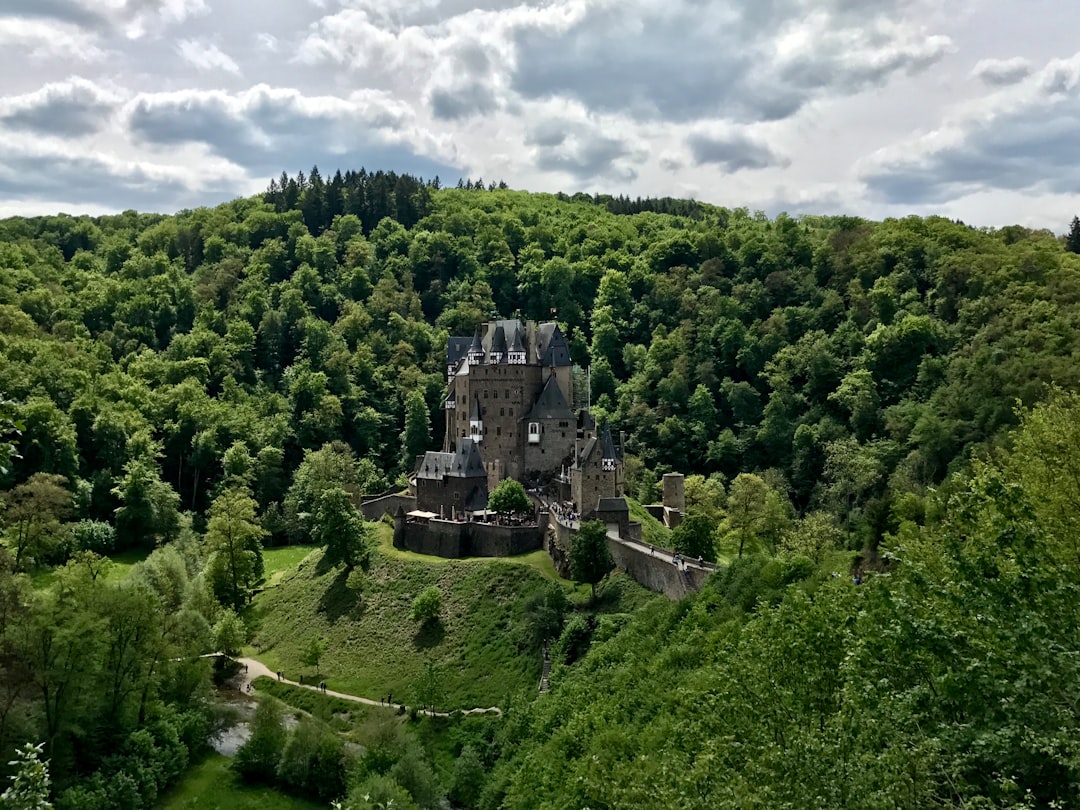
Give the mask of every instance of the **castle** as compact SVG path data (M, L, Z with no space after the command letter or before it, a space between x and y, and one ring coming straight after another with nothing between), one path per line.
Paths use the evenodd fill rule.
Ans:
M575 415L573 408L572 365L567 341L556 323L510 320L495 320L479 325L472 337L449 337L447 345L447 391L444 401L446 428L442 451L430 451L418 460L414 475L417 510L446 518L470 517L486 509L487 493L508 476L537 491L543 486L561 500L571 500L574 511L585 517L597 509L600 499L622 495L622 460L606 427L598 437L595 422L586 409Z
M588 408L574 414L572 365L567 343L557 324L509 319L482 323L471 337L449 337L447 347L447 390L443 402L447 430L442 447L417 458L408 493L388 493L366 499L360 507L370 521L390 512L394 515L394 545L414 552L452 558L471 556L510 556L544 548L561 574L568 574L570 540L583 521L598 520L607 526L608 545L616 564L644 586L675 598L699 587L710 566L680 567L642 539L642 524L630 519L629 504L623 494L623 456L606 425L599 430ZM489 492L507 476L524 483L532 497L535 515L494 523L487 508ZM684 504L681 474L664 475L664 503L645 508L671 529L681 520Z

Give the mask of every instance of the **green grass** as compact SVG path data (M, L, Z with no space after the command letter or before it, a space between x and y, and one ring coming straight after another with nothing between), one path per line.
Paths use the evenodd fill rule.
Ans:
M268 677L259 677L252 682L257 693L270 695L292 708L309 714L331 725L335 730L346 731L355 725L364 721L372 711L392 713L390 709L381 709L327 695L298 686L282 683Z
M416 681L430 659L441 671L442 709L485 707L504 703L508 695L533 687L539 678L540 654L524 646L522 604L529 594L549 584L536 565L508 564L502 560L457 560L405 559L379 552L359 594L348 587L344 569L324 566L322 550L315 550L275 587L258 594L246 618L255 631L250 652L273 670L282 670L294 681L301 672L314 676L314 669L299 662L312 636L319 636L327 643L320 669L329 688L375 700L391 691L398 700L412 701ZM414 596L429 585L438 585L444 597L439 622L423 628L409 618Z
M300 562L314 550L314 546L293 545L263 549L264 570L266 579L265 587L271 587L278 584L282 578L294 572Z
M230 759L219 755L213 755L189 770L181 783L163 797L158 806L159 810L313 810L325 807L318 803L285 795L267 787L255 787L242 784L230 770Z
M135 565L145 560L150 554L150 550L140 549L132 549L109 556L111 564L104 573L102 581L116 583L121 582L129 576ZM55 583L62 567L41 567L30 574L31 585L36 589L48 589Z
M662 548L671 548L671 531L648 512L645 506L632 499L627 498L631 519L642 524L642 541Z

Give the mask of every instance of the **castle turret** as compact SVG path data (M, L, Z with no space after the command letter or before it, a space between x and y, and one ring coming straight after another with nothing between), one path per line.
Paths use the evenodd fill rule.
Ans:
M524 365L526 362L526 353L521 333L520 326L514 329L508 351L508 363L512 365Z
M470 419L470 434L472 439L478 443L482 441L483 433L483 425L478 396L474 396L471 407L469 421Z
M602 469L605 471L616 471L617 457L615 448L612 440L610 428L605 424L601 442L602 448Z
M483 363L485 354L483 346L480 325L476 330L471 344L468 351L467 357L469 365L478 365Z
M506 359L507 351L507 344L505 335L505 331L502 325L497 323L495 327L490 349L489 358L490 363L496 365L503 363Z

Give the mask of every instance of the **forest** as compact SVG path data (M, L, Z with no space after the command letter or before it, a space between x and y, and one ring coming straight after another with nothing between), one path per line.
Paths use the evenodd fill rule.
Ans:
M0 220L0 749L42 742L58 808L150 806L204 750L220 719L210 708L211 665L197 655L243 645L243 615L263 577L262 549L287 544L325 545L332 561L365 570L373 553L354 507L359 496L402 487L415 454L441 443L446 341L492 316L558 320L590 382L593 412L622 433L628 495L653 503L665 471L687 474L687 527L674 538L684 550L727 563L698 596L606 622L577 622L578 651L555 665L551 693L516 703L480 754L483 786L462 807L1070 805L1077 787L1077 511L1080 366L1080 222L1068 238L1021 227L982 229L942 218L777 217L683 200L527 193L480 180L451 187L394 172L338 171L327 181L316 169L271 181L264 195L173 215L57 216Z

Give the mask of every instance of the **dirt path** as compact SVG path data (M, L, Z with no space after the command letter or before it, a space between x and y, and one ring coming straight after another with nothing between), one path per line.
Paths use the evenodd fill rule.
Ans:
M255 690L249 688L254 680L260 677L267 677L293 686L318 692L341 699L377 707L408 710L406 705L397 703L387 704L383 701L375 700L328 689L324 691L315 685L303 684L284 678L278 678L278 675L256 659L242 657L235 659L245 668L240 674L242 679L240 685L241 692L250 693ZM500 717L502 713L498 707L462 709L464 715L481 714L492 714ZM418 710L418 713L435 717L450 717L450 712L433 712L426 710Z

